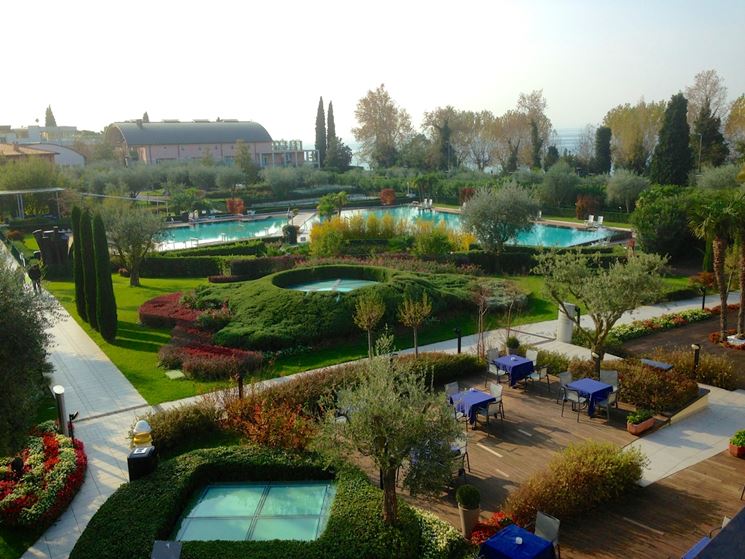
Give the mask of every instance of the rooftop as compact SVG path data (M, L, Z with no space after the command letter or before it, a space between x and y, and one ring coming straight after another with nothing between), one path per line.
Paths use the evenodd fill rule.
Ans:
M241 122L231 120L214 122L204 121L187 122L169 121L150 123L144 123L140 121L112 123L111 128L118 130L123 138L129 146L150 145L209 144L232 144L239 140L249 143L267 143L272 142L272 138L264 127L256 122L246 121Z
M25 145L20 144L0 143L0 156L9 157L41 156L49 156L50 152L25 146Z

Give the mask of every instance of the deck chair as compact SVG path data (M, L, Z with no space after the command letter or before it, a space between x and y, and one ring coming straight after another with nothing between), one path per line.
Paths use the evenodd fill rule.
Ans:
M450 396L459 392L459 385L457 381L453 381L455 382L447 383L445 386L445 392L446 396L450 397Z
M538 210L536 219L537 221L541 221L542 219L542 211L540 210Z
M547 389L550 394L550 381L548 377L548 366L539 367L537 362L538 358L538 351L534 349L528 349L526 352L526 358L533 362L534 370L527 378L533 383L544 380L546 381Z
M613 370L604 370L600 369L599 378L600 381L613 386L613 393L617 395L619 388L619 383L618 372ZM618 407L618 401L616 397L615 402L615 407Z
M585 223L587 227L592 227L595 225L594 216L595 215L591 214L587 216L589 217L588 218Z
M600 227L604 226L603 225L604 216L598 216L597 222L597 226Z
M534 532L536 536L540 537L548 541L553 545L557 558L561 558L559 539L560 520L552 516L537 510L535 524L535 528Z
M494 366L493 361L499 357L499 353L498 349L488 349L487 352L487 366L488 364L487 372L496 375L497 379L497 382L500 382L502 377L509 376L509 373L500 369L495 365Z

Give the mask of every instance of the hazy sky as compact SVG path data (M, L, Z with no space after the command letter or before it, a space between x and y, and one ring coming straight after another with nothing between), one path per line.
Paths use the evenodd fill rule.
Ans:
M519 93L543 88L549 115L556 129L599 123L608 109L620 103L666 99L692 82L696 72L714 67L725 80L731 100L745 91L745 0L662 0L388 1L326 1L130 0L126 2L70 0L66 1L3 1L0 39L5 47L0 76L0 124L24 126L44 121L44 109L51 103L58 124L98 130L114 121L138 118L147 110L151 119L236 118L261 122L275 139L299 139L312 144L318 96L334 103L337 133L350 141L356 101L383 82L397 103L408 110L418 126L423 112L449 104L461 109L490 110L498 114L515 106Z

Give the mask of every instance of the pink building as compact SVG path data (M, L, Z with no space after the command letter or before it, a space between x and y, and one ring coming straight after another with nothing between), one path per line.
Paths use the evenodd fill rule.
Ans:
M238 142L244 142L259 167L318 165L318 159L316 150L303 150L301 141L274 141L264 127L254 122L240 122L236 120L179 122L169 121L146 123L139 121L113 123L107 130L107 138L123 147L122 151L131 160L135 159L145 164L157 164L162 162L199 160L207 156L218 162L232 163L235 158Z

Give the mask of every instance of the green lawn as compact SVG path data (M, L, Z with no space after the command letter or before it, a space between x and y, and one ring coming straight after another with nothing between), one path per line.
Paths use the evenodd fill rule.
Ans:
M8 528L0 526L0 559L18 559L42 534L44 530L23 530L16 528Z
M556 221L560 221L572 223L585 223L586 220L576 218L566 217L556 217L547 215L543 215L543 219L547 220ZM618 222L608 221L604 221L603 225L609 227L613 227L625 229L629 229L633 226L629 223Z

